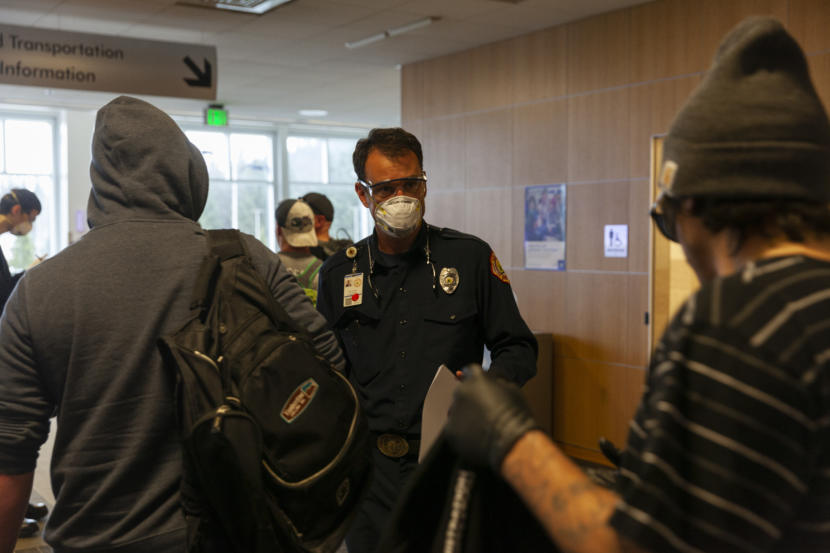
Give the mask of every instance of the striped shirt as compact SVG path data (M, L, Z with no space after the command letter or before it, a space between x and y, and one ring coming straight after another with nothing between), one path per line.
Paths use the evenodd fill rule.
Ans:
M644 395L631 425L621 468L621 499L610 522L620 533L654 552L830 552L830 263L796 256L756 261L732 276L713 280L687 300L664 334L649 367Z

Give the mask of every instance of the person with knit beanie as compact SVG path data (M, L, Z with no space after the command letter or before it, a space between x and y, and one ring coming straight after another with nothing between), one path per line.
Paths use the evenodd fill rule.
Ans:
M515 489L559 549L571 552L830 552L830 207L830 123L809 76L807 61L799 45L777 20L755 16L741 23L725 37L705 78L676 117L666 138L660 178L661 193L651 213L660 232L681 244L701 283L667 328L651 360L644 393L619 458L619 473L613 490L597 486L539 429L517 388L487 376L479 367L469 367L467 379L457 388L444 436L463 461L473 467L489 467Z

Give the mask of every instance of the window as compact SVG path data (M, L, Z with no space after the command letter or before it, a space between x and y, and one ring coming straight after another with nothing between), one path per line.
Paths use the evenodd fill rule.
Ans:
M299 197L311 191L325 194L331 201L335 209L335 214L330 231L331 236L335 238L350 238L356 241L371 232L371 217L354 192L354 184L356 180L352 164L352 155L357 137L328 137L292 135L286 137L287 197Z
M210 188L206 207L199 221L204 228L236 228L253 235L272 249L277 251L274 214L275 198L296 198L312 191L326 194L335 206L335 216L330 232L333 237L358 239L370 233L372 226L371 217L354 192L354 175L351 158L355 143L362 134L325 134L315 130L304 136L276 126L266 131L255 128L223 129L185 128L186 136L202 151L210 176ZM284 161L277 170L275 159ZM280 157L274 154L281 150Z
M14 114L0 114L0 196L13 188L25 188L35 193L42 204L42 214L35 222L32 230L27 236L16 237L8 233L0 234L0 243L12 273L24 270L39 256L50 255L57 251L57 224L59 212L56 190L56 124L54 119L47 117L39 117Z
M206 229L235 228L254 236L272 249L276 248L273 214L274 210L274 143L273 134L267 133L186 130L186 135L201 151L205 159L210 177L210 188L206 206L199 222Z

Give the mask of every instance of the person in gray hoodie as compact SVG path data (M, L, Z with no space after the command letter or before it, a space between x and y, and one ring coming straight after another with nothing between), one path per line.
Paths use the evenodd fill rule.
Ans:
M182 450L174 421L173 382L165 370L156 344L158 337L175 331L188 320L192 286L207 246L205 231L196 223L206 203L209 176L200 152L167 115L142 100L121 96L99 110L92 143L91 190L88 206L89 231L81 240L26 273L9 300L0 323L0 553L12 552L30 491L38 449L48 436L50 416L57 416L57 431L51 463L51 479L56 503L45 529L45 539L57 553L94 551L166 553L185 549L185 522L178 502ZM318 349L342 370L344 360L335 339L292 275L282 268L279 257L250 235L242 235L252 260L283 307L313 335Z

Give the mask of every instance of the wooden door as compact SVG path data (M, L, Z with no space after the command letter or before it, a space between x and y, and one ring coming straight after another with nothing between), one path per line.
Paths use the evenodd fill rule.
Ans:
M650 229L651 258L649 292L650 304L649 308L651 328L649 335L649 351L653 351L667 324L689 295L699 287L698 279L687 263L681 246L666 239L652 223ZM651 202L653 203L659 193L658 180L660 168L662 164L662 150L664 135L658 135L651 138L651 167L650 176Z

